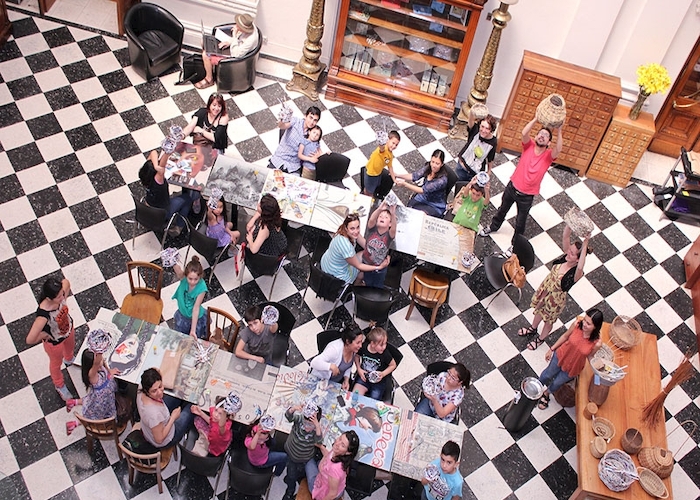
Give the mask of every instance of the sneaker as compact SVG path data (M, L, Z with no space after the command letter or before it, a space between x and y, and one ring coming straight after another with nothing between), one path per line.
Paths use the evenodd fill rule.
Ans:
M75 361L75 357L74 357L70 360L63 360L63 364L64 364L66 368L71 366L73 365Z
M67 402L68 401L73 398L73 397L69 390L68 390L66 385L65 385L61 387L55 387L57 392L58 392L62 399Z
M479 236L484 237L488 236L492 231L490 227L485 227L479 231L478 234Z

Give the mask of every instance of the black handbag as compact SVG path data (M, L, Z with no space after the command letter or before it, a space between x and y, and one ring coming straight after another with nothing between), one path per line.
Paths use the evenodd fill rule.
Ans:
M175 85L180 85L188 83L196 83L204 79L206 75L202 59L202 55L199 53L192 53L188 54L183 54L182 67L179 80Z

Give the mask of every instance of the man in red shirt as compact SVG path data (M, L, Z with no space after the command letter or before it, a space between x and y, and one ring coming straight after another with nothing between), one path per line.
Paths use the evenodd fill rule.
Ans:
M528 214L533 202L534 196L539 194L540 184L546 172L561 152L563 147L562 126L557 129L557 139L553 149L549 149L552 137L552 131L546 127L541 128L535 137L534 142L530 137L530 131L538 119L534 118L522 129L522 153L515 170L503 194L500 208L493 218L489 227L485 227L479 232L479 236L486 236L500 228L510 207L515 203L517 207L517 216L515 230L515 235L524 233Z

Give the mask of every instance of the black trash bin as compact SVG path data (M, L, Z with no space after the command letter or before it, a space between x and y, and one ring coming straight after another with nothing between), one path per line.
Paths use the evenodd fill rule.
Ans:
M544 392L544 386L536 377L527 377L521 382L521 391L516 391L514 399L511 403L504 417L503 423L506 429L511 432L518 432L524 427L530 415Z

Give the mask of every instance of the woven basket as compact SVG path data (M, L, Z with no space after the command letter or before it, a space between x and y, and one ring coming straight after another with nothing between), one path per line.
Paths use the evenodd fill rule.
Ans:
M476 120L481 120L485 119L488 115L489 111L486 105L481 103L476 103L472 106L471 110Z
M601 437L609 442L614 437L615 433L615 428L613 423L609 420L605 418L599 417L594 417L592 426L593 430L596 435Z
M571 229L574 234L580 238L584 238L590 235L594 228L594 223L587 214L578 207L574 206L564 215L563 220Z
M607 450L607 444L605 440L600 436L596 436L590 443L590 451L593 456L598 459L602 458Z
M621 443L623 450L629 454L637 454L642 447L643 437L641 433L638 429L632 428L628 428L622 436L621 439Z
M610 329L610 339L612 343L621 349L626 350L630 349L639 343L640 339L641 327L637 321L629 317L623 315L619 315L612 321Z
M612 449L605 453L598 464L598 471L601 481L611 490L617 492L627 490L637 477L636 468L630 456L623 451L618 449Z
M669 494L667 489L661 478L651 470L640 466L637 470L639 477L639 482L642 488L650 495L654 497L664 499L668 498Z
M564 123L566 115L566 107L565 102L562 96L558 94L551 94L540 102L536 111L536 119L544 126L553 129L559 128Z
M645 447L638 452L638 459L641 466L651 470L655 473L662 479L669 477L674 467L674 461L672 453L670 451L657 446Z

